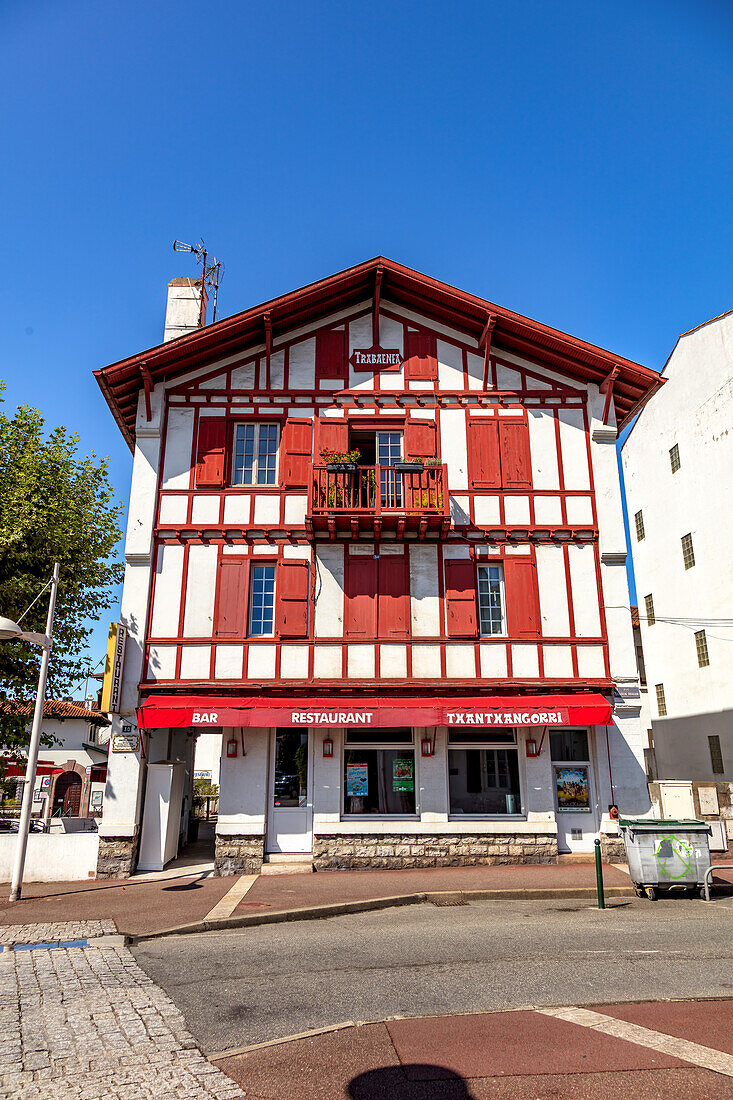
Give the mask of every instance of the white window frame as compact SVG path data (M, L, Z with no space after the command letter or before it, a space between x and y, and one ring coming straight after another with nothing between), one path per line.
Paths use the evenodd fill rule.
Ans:
M259 562L254 561L250 564L248 592L248 627L247 638L273 638L275 634L276 600L277 594L277 567L276 563L271 561ZM254 589L254 571L259 568L271 568L273 571L273 602L272 631L268 633L253 633L252 628L254 605L253 601Z
M231 485L236 487L257 488L277 488L279 484L279 456L281 436L281 426L279 422L273 420L251 421L240 420L235 422L232 443L231 472ZM259 481L259 450L260 432L262 428L274 426L276 430L275 461L274 478L272 482ZM244 432L249 428L254 428L252 471L252 481L236 480L237 441L240 430ZM243 464L241 473L244 477L245 468Z
M504 572L503 564L500 560L495 562L489 560L482 562L477 566L476 582L476 595L479 633L480 637L490 638L507 637L507 621ZM494 568L499 570L499 590L501 609L501 630L493 634L483 631L481 609L480 570Z

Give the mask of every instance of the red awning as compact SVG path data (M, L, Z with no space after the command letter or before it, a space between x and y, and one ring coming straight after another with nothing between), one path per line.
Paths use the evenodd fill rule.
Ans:
M320 696L316 697L149 696L138 711L138 726L145 729L177 727L316 727L485 726L526 726L609 725L612 720L612 705L602 694L582 694L486 697L381 697L377 698Z
M5 778L24 778L26 774L26 762L20 762L12 761L5 766L4 771ZM38 761L36 771L36 776L46 776L55 775L63 773L64 769L60 767L56 767L50 762Z

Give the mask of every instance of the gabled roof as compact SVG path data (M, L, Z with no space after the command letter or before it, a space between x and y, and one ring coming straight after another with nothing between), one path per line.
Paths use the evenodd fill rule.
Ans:
M381 297L479 338L491 313L496 319L491 343L523 355L537 363L585 382L601 383L617 368L613 384L613 397L617 421L621 428L645 403L662 382L657 373L638 364L379 256L353 267L94 372L103 393L128 444L133 447L138 396L146 371L153 383L174 377L264 341L264 317L269 313L273 338L338 310L342 310L374 296L377 272L381 270Z

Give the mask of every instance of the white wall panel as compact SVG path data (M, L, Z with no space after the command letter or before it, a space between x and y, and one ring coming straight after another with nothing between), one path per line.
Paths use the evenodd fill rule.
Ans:
M410 548L410 576L411 630L414 637L438 636L440 632L437 546L413 545Z
M438 378L439 388L443 390L463 390L463 359L462 350L455 345L437 339Z
M538 648L536 645L523 644L513 644L511 647L513 676L518 677L535 678L539 677Z
M373 679L375 674L375 645L361 644L353 644L347 646L347 676L351 679L360 679L364 678Z
M218 645L216 649L215 664L215 675L217 679L242 679L243 665L243 645Z
M529 498L525 496L520 496L506 495L504 503L505 509L505 520L508 525L529 525L530 517L529 502Z
M407 674L406 645L382 644L380 648L380 677L385 678L397 678L404 679Z
M211 637L213 633L213 617L217 570L217 547L213 545L205 545L191 544L189 548L189 555L183 633L183 637Z
M249 680L266 679L273 679L275 675L276 655L276 646L267 644L249 645L246 675Z
M185 525L187 520L188 497L184 496L165 496L161 498L159 515L161 523L176 525Z
M342 679L342 647L338 645L322 645L316 644L314 651L314 679Z
M561 498L552 496L535 496L535 522L537 526L545 525L550 526L558 526L562 524L562 513Z
M341 637L343 633L344 591L344 550L342 545L320 546L315 547L316 561L315 593L316 597L314 627L315 637Z
M233 494L227 496L225 500L224 511L224 520L225 524L238 524L249 525L250 503L251 497L247 494Z
M285 498L285 509L284 513L285 523L288 526L303 526L305 523L305 518L307 510L307 496L288 493Z
M476 523L483 526L498 525L500 522L500 510L499 497L495 496L484 496L474 495L474 514Z
M256 494L254 502L254 523L266 526L276 525L279 521L280 501L279 494L273 493L269 494Z
M220 508L220 497L217 495L197 495L193 497L192 512L192 524L203 524L218 525Z
M441 453L448 469L448 480L450 489L454 491L468 488L466 422L463 410L443 409L440 416L441 446Z
M281 679L308 679L308 645L291 645L283 644L281 651Z
M182 648L180 675L181 680L210 680L211 645L193 645Z
M568 602L563 547L539 543L536 547L536 558L542 629L542 634L551 637L565 637L569 635L569 621Z
M162 484L163 489L185 489L189 488L193 437L193 427L194 413L193 409L182 409L174 408L169 410L168 416Z
M291 389L313 390L315 386L315 359L316 339L314 337L292 345L289 350L289 384Z
M475 650L473 644L450 644L446 644L446 674L447 678L471 679L476 676Z
M249 363L232 369L231 378L232 389L245 391L249 393L254 387L254 363Z
M572 679L573 675L572 656L572 647L568 645L545 645L543 649L544 673L546 678L557 678Z
M483 390L484 356L480 355L468 351L467 356L468 386L472 390ZM488 389L493 388L491 380L491 375L489 375Z
M481 676L486 679L503 678L507 676L507 662L506 647L504 643L480 643L480 654Z
M415 643L412 647L412 674L414 678L439 679L441 675L440 646L436 644L425 644Z
M178 635L178 629L184 550L182 545L163 545L158 549L152 619L150 632L152 637L174 637Z
M531 461L532 467L532 484L535 489L559 489L559 482L554 414L550 410L528 408L528 419Z
M565 408L559 410L560 437L565 489L576 490L588 488L590 484L589 477L587 445L584 427L583 409Z
M603 678L605 675L605 667L603 646L587 646L579 645L577 649L578 671L580 677L585 678Z
M152 645L149 650L148 673L148 678L158 680L168 680L173 679L175 675L176 653L176 646L158 646Z
M593 519L592 505L590 496L583 496L579 497L566 497L566 509L567 521L569 525L578 525L583 524L592 525Z
M589 636L598 636L600 632L600 621L594 547L590 545L576 545L568 545L568 552L576 635L580 637Z

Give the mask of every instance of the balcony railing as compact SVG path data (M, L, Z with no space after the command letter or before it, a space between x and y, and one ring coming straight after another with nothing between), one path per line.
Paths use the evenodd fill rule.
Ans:
M409 470L382 465L332 468L314 465L309 518L314 529L327 530L333 535L336 530L351 526L352 532L368 530L378 535L383 528L394 530L399 538L407 529L417 530L420 538L429 530L447 530L450 525L450 515L446 469L444 465Z

